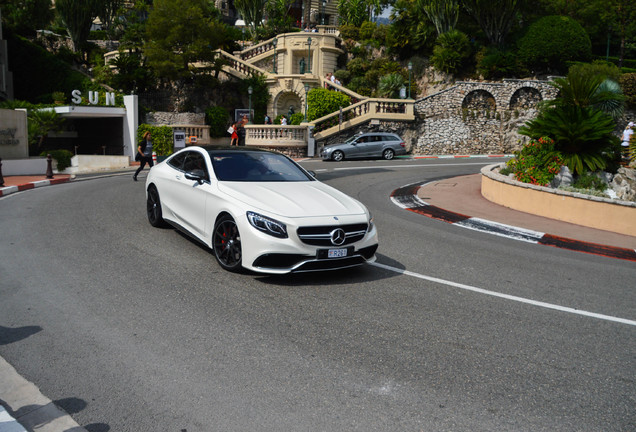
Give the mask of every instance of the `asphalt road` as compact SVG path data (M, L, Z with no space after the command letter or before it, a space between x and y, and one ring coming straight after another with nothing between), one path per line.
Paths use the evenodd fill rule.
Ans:
M90 432L123 431L624 431L636 430L636 326L548 308L545 303L632 320L636 319L635 266L631 262L536 245L466 230L400 209L391 202L388 195L399 186L477 172L492 160L471 159L463 161L373 161L333 163L314 161L303 163L324 181L363 201L371 210L380 233L379 263L346 271L278 277L225 273L216 263L212 253L172 229L153 229L145 218L144 182L132 182L130 175L57 185L0 198L0 355Z

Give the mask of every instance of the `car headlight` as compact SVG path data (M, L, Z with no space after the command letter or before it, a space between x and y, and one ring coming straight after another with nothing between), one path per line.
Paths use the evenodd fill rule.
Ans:
M374 224L374 220L370 212L369 215L369 222L367 232L371 232L373 230Z
M286 225L280 222L275 220L253 212L247 212L247 216L248 220L252 226L261 231L278 238L288 238L286 227Z

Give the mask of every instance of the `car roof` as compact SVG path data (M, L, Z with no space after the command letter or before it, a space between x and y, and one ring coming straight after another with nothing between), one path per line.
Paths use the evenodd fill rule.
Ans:
M209 153L214 153L221 152L225 153L229 151L231 152L244 153L252 152L257 153L273 153L273 152L261 148L251 147L225 146L209 145L204 146L197 146Z

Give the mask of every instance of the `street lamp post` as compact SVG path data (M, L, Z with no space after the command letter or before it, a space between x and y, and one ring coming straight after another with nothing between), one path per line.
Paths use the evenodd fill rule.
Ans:
M252 124L252 120L251 105L251 99L253 91L252 85L248 87L249 103L249 111L248 124Z
M273 44L274 50L274 54L273 73L276 74L277 74L277 57L276 52L277 42L277 38L274 38L272 42Z
M310 49L312 41L311 37L308 37L307 41L308 45L308 72L311 73L311 53Z
M409 81L408 94L408 98L411 99L411 72L413 67L412 62L409 61L408 65L409 75Z
M325 25L325 21L326 7L326 0L323 0L322 3L322 17L321 21L322 25Z
M306 124L307 120L308 100L308 97L307 97L309 89L309 85L307 84L304 85L305 91L305 110L304 121Z

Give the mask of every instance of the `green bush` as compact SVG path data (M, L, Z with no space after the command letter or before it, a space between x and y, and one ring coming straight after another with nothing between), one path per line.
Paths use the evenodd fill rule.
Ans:
M591 59L591 42L589 36L578 22L571 18L563 16L548 16L542 18L530 25L525 35L518 42L518 58L521 64L536 73L543 72L565 73L567 61L587 61Z
M489 48L484 48L476 55L477 65L477 71L486 79L499 79L509 77L516 75L518 71L517 58L516 53L509 51L503 51L493 47L487 47Z
M292 125L300 125L304 120L304 113L293 113L289 120L289 124Z
M345 108L351 104L351 100L349 96L343 93L321 88L314 88L308 92L307 96L308 102L308 120L312 121L339 110L340 107Z
M172 154L174 150L173 143L173 130L168 126L154 126L147 124L140 124L137 130L137 144L143 140L143 135L148 131L151 133L153 146L153 150L160 156L168 156Z
M52 99L52 93L60 91L69 96L74 89L83 90L91 80L79 72L71 69L69 65L53 54L21 37L13 36L7 38L10 68L13 74L14 94L15 99L27 100L33 103L49 103Z
M226 137L227 135L228 124L229 124L231 120L230 115L227 109L219 106L207 108L205 112L205 120L206 124L210 126L210 136L215 138L222 137Z
M375 23L366 21L361 25L359 32L359 39L362 40L366 40L373 39L374 34L376 30L377 26Z
M71 158L73 157L73 153L67 150L52 150L48 151L44 151L39 155L45 157L50 153L52 157L57 163L57 171L62 172L67 168L71 166Z
M554 141L547 137L543 137L536 140L532 140L523 147L521 151L515 153L515 158L508 161L505 168L499 172L502 174L514 173L516 179L521 182L544 186L548 185L559 172L563 161L555 151Z
M622 74L619 79L619 83L626 99L626 103L628 107L632 108L636 108L636 73Z
M603 192L607 189L607 184L599 177L589 172L585 172L577 176L573 182L572 187L579 189L595 190Z
M453 74L459 72L464 66L470 54L470 47L468 38L465 34L458 30L452 30L442 34L438 37L431 59L433 66L437 69L444 72Z
M588 170L593 171L604 170L616 156L616 146L620 145L618 138L613 133L615 123L611 117L597 109L574 106L557 106L543 111L533 120L529 121L525 126L519 129L519 133L535 139L544 136L551 136L555 142L554 152L563 158L563 163L568 166L571 172L579 174Z
M340 36L343 40L348 39L358 40L359 38L359 28L356 26L352 24L347 24L340 26L339 30L340 32Z

